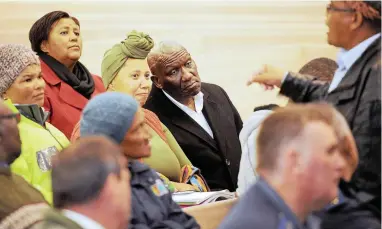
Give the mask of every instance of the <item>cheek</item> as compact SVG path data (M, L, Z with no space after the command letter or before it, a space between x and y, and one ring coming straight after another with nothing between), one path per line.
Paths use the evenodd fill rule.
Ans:
M131 82L127 83L125 86L127 92L132 95L136 95L135 94L137 91L139 87L139 81L137 80L131 80Z
M11 89L9 94L10 98L14 104L15 103L26 104L31 102L34 90L32 86L18 85L14 85Z
M136 80L125 79L123 80L116 80L114 86L116 90L117 91L129 94L130 95L134 95L134 94L138 87L138 84Z

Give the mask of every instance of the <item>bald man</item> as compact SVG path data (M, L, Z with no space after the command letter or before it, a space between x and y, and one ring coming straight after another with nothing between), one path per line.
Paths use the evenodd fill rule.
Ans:
M192 164L200 169L209 186L213 190L228 189L235 192L241 153L241 148L238 135L242 127L242 121L239 114L226 93L222 88L214 84L202 83L198 73L197 66L190 53L180 44L173 42L162 42L148 54L147 60L152 74L153 88L144 107L149 110L153 111L172 133Z

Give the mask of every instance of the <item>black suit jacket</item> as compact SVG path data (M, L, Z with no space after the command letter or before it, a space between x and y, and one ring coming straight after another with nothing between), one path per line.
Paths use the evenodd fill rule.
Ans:
M198 167L211 189L228 189L234 192L237 186L237 179L241 154L241 148L239 138L239 133L242 127L242 121L239 114L226 93L222 88L214 84L202 83L201 90L204 95L203 113L213 132L214 139L197 123L183 111L174 104L164 95L163 91L154 86L144 107L150 110L156 114L164 125L168 127L183 150L194 166Z

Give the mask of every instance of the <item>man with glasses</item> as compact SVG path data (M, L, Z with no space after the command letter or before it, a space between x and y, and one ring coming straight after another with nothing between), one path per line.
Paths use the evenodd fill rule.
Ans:
M350 183L360 191L380 197L381 193L381 66L381 1L331 1L327 8L326 24L328 28L327 39L330 45L340 48L337 60L338 68L331 83L322 85L302 79L295 73L283 71L269 65L254 74L247 84L260 83L269 88L276 86L280 87L280 93L297 102L311 102L315 100L325 100L333 104L345 117L354 135L359 153L360 163ZM380 201L377 206L380 208Z
M26 228L35 222L42 219L42 211L48 207L41 193L35 189L21 177L11 172L10 168L10 164L20 156L21 150L21 142L17 125L20 120L20 113L12 113L12 111L0 101L0 228Z

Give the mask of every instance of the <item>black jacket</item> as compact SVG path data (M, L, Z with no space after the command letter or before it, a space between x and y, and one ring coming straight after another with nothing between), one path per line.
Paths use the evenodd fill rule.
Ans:
M356 192L351 186L352 185L342 180L340 183L340 187L342 191L343 197L341 202L339 203L330 207L330 208L320 212L315 213L322 219L321 228L324 229L335 229L339 228L354 229L381 229L381 215L380 206L381 202L379 197L375 198L365 193Z
M226 93L222 88L214 84L202 83L201 90L204 95L203 113L213 132L214 139L196 122L167 98L162 91L154 86L144 107L156 114L164 125L167 126L183 150L194 166L199 168L211 189L228 189L234 192L237 186L237 179L241 154L241 147L239 139L239 134L242 127L242 121L239 114Z
M381 43L381 37L374 42L372 43L357 61L353 64L337 87L332 91L328 93L329 84L323 85L316 84L309 81L293 77L295 73L289 73L285 79L281 87L281 93L292 99L294 102L309 102L319 100L325 100L333 104L345 117L354 135L359 153L360 163L352 179L352 183L361 190L380 196L381 194Z
M151 169L146 165L137 161L131 161L128 166L131 174L131 219L128 229L135 229L199 229L200 227L193 217L186 214L182 210L172 199L171 193L167 189L155 171Z

